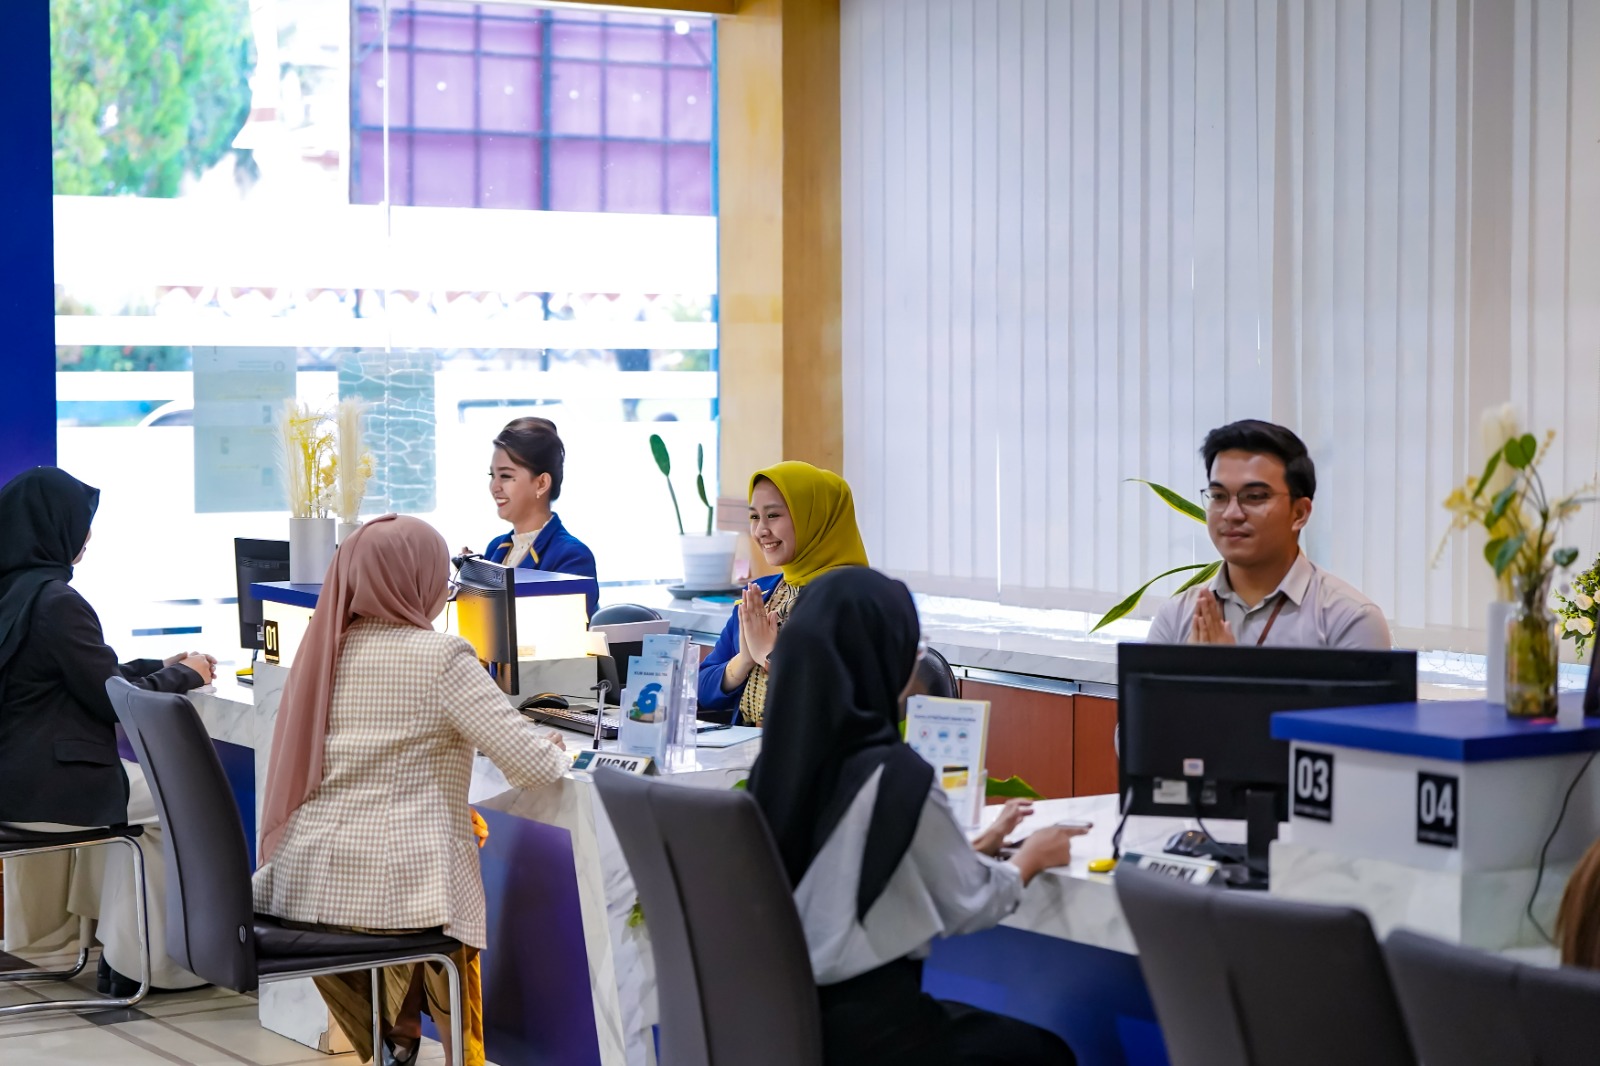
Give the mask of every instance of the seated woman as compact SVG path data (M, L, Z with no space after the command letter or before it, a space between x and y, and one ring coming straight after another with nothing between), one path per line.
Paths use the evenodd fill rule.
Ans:
M205 982L171 962L165 951L165 869L161 854L163 835L141 768L119 760L115 730L117 720L104 683L120 675L141 688L180 693L210 683L215 661L199 653L119 664L104 640L96 612L68 583L86 550L100 493L56 467L35 467L0 487L0 821L26 828L56 830L127 823L146 826L139 843L144 852L153 985L165 989L193 988ZM99 919L97 936L103 945L99 991L126 997L137 989L141 953L135 911L137 884L131 856L124 849L98 848L6 860L4 877L6 950L54 947L77 935L82 919Z
M737 715L744 723L760 725L765 701L768 658L777 635L802 590L812 579L839 567L869 565L857 524L850 486L841 476L803 462L787 461L755 473L749 487L750 534L769 566L780 568L781 574L758 579L745 589L742 604L735 609L713 650L706 655L699 670L698 708L702 719L727 721Z
M779 637L775 683L769 691L763 748L750 778L750 791L763 810L792 884L820 995L826 1066L954 1066L971 1063L1072 1064L1075 1056L1060 1038L1030 1024L962 1005L937 1001L921 992L922 963L934 938L989 929L1017 908L1024 886L1042 869L1068 863L1074 829L1053 826L1032 832L1011 862L999 862L975 849L956 822L929 765L899 738L899 700L911 680L918 652L919 622L910 594L903 585L869 569L843 569L813 582ZM984 838L996 852L1003 831Z
M448 555L443 537L419 519L389 515L368 521L340 545L323 583L321 598L292 665L275 725L262 811L260 865L253 882L256 910L288 921L364 931L442 930L461 942L467 1066L483 1063L481 996L472 964L485 943L485 902L468 793L475 750L483 752L519 787L541 787L562 778L568 764L556 734L539 731L507 703L464 640L431 628L446 602ZM443 1030L449 1015L448 982L442 970L429 966L386 969L386 1043L397 1062L415 1055L416 1011L425 1008ZM315 978L325 1000L361 1057L372 1058L370 976L362 973Z
M500 518L511 523L513 530L490 541L483 556L491 561L515 567L596 578L596 563L591 549L567 531L551 506L561 495L565 450L554 423L544 418L526 417L512 420L494 440L490 472L490 491ZM587 597L587 614L592 617L597 608L598 592L592 590Z
M1586 851L1568 879L1558 911L1555 932L1562 965L1600 970L1600 841L1596 841ZM1600 675L1600 670L1591 669L1591 678Z

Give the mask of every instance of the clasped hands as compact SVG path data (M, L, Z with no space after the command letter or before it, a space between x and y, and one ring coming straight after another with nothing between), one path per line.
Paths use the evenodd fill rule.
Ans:
M751 659L752 663L765 669L776 642L779 626L776 617L766 608L761 589L753 583L745 587L739 612L740 649Z
M1211 589L1203 587L1198 594L1188 639L1189 643L1231 645L1237 643L1230 624L1224 619L1221 605Z

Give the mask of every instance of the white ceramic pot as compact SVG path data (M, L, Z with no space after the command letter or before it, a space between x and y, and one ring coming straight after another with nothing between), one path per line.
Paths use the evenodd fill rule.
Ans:
M685 586L697 589L723 589L731 586L737 539L736 533L718 531L708 535L684 535L680 538Z
M360 520L352 522L339 521L337 525L337 543L341 544L363 524Z
M1487 703L1504 706L1505 702L1507 627L1516 605L1507 601L1495 601L1488 604L1487 617L1486 675Z
M290 582L298 584L321 584L335 553L336 522L333 517L319 518L290 518Z

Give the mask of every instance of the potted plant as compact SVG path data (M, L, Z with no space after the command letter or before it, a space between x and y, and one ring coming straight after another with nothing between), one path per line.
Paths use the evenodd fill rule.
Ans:
M714 531L715 508L709 500L704 475L704 445L697 446L697 465L696 486L699 500L706 509L705 530L703 534L686 534L677 496L672 480L672 464L665 442L659 434L652 434L649 441L654 462L666 481L679 531L683 565L685 591L701 592L722 591L730 589L737 539L735 533Z
M1096 624L1090 632L1095 632L1125 616L1135 609L1148 589L1157 582L1167 577L1191 571L1195 571L1174 593L1174 596L1211 580L1221 567L1221 560L1214 560L1208 563L1187 564L1167 570L1148 581L1112 608ZM1205 526L1206 516L1200 505L1165 486L1139 479L1128 479L1147 486L1173 509Z
M336 474L335 439L326 414L291 400L285 403L280 419L281 459L290 518L290 582L304 584L321 583L334 554L336 529L330 511L333 501Z
M1510 614L1505 624L1504 701L1508 714L1518 717L1548 717L1556 714L1558 636L1550 605L1550 582L1556 570L1570 565L1577 558L1577 548L1556 546L1561 524L1589 500L1584 495L1592 486L1552 500L1538 471L1538 463L1556 436L1552 429L1541 444L1531 433L1509 438L1489 456L1482 474L1451 493L1443 505L1453 514L1452 533L1480 525L1489 536L1482 552L1499 582L1509 580L1512 597ZM1499 491L1491 491L1503 469L1511 471Z

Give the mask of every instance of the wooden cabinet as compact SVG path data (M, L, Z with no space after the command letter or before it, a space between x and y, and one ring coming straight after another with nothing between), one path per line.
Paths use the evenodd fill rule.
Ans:
M988 775L1003 779L1017 774L1047 798L1073 797L1074 755L1073 696L965 680L961 684L962 698L988 701L992 705L987 749Z
M1018 775L1048 799L1116 793L1118 789L1118 770L1113 738L1116 726L1116 700L1102 697L1053 693L964 679L961 683L962 698L987 701L991 704L987 774L997 779Z

